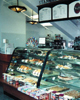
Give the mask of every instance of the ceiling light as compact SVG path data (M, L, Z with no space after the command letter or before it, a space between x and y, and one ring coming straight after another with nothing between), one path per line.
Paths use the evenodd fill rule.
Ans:
M30 21L26 21L29 23L33 25L38 23L38 21L34 21L33 18L33 9L32 12L32 17L31 15L32 20Z
M11 10L17 12L17 13L26 11L27 9L23 6L19 6L18 4L18 0L17 1L17 5L14 5L7 7Z
M42 26L54 26L50 23L41 23Z
M37 21L26 21L28 22L33 25L33 24L37 24Z

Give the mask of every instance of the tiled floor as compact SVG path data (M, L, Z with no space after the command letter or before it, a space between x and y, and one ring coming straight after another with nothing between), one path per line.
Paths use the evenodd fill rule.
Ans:
M4 94L2 86L0 86L0 100L18 100L18 99L6 94Z

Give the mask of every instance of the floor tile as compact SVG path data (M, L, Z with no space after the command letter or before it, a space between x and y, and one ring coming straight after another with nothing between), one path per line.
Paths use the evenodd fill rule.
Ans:
M0 100L15 100L9 96L5 94L4 95L3 89L0 85Z

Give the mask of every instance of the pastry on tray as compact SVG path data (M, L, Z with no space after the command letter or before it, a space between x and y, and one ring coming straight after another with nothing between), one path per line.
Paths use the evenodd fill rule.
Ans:
M65 87L53 86L55 87L51 87L50 90L56 91L59 92L64 91L70 89Z
M23 79L22 78L24 77L20 76L15 76L15 78Z
M67 81L70 80L74 79L71 77L59 76L58 76L59 79Z
M17 71L24 72L25 73L29 73L29 70L33 69L29 67L24 65L19 66L21 67L17 67Z
M73 69L67 65L62 65L58 64L56 67L56 69Z
M29 78L24 79L25 82L28 82L34 84L38 83L34 80Z
M27 66L23 65L21 65L20 68L24 70L31 70L31 68Z
M75 99L80 98L80 92L79 92L75 90L71 90L71 91L66 92L63 94L74 97Z
M77 58L69 55L67 56L68 55L63 55L65 56L61 56L57 58L68 59L75 59Z

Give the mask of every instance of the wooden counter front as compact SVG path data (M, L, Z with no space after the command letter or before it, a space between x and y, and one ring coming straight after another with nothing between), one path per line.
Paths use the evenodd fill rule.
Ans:
M0 54L0 61L9 62L10 62L11 56L12 55L6 54Z
M3 87L3 91L8 93L13 96L16 97L21 100L37 100L23 93L21 93L21 92L17 90L17 87L12 85L8 83L2 79L2 73L6 72L6 70L10 61L11 57L11 55L1 54L0 55L0 83Z
M2 79L0 79L0 80L3 84L3 88L4 92L6 92L15 97L21 100L37 100L33 98L17 90L18 87L12 85Z
M10 61L11 57L11 55L4 54L0 54L0 80L2 77L2 73L6 72L6 70Z

